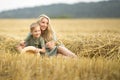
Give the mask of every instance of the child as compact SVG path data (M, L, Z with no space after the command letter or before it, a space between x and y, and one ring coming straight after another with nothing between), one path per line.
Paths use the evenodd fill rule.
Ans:
M31 52L38 54L36 53L45 54L45 44L44 40L41 36L41 31L40 27L38 23L32 23L30 26L30 31L31 37L23 42L20 43L17 47L17 49L21 52L25 52L29 51L27 52L31 51L33 51ZM22 43L22 44L21 45L21 43Z

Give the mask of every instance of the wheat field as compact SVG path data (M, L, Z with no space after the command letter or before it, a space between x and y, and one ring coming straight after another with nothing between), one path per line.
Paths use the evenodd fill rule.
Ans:
M57 35L59 41L61 41L64 45L78 56L79 57L75 59L73 58L66 58L61 56L45 57L40 57L35 55L21 54L16 51L15 47L19 42L19 41L24 39L28 34L29 30L29 26L31 23L36 21L36 19L0 19L0 80L119 80L120 78L120 19L51 19L51 24L53 28Z

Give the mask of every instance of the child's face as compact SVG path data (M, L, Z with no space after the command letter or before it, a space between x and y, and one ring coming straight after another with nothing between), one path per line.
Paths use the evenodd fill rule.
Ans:
M42 32L43 31L47 29L49 22L47 18L43 18L39 23L41 27Z
M32 34L34 38L39 38L41 34L40 26L38 26L34 28L31 32L31 34Z

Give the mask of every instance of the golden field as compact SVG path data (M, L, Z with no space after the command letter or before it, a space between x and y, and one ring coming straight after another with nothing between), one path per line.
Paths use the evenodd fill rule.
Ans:
M59 40L63 42L66 47L75 53L78 57L77 59L70 58L66 58L61 56L56 57L54 56L49 58L47 57L39 57L35 55L20 54L15 50L15 46L19 43L19 41L24 39L28 34L29 30L29 26L31 23L36 21L36 19L0 19L0 71L0 80L119 80L120 78L120 19L51 19L51 25L55 31Z

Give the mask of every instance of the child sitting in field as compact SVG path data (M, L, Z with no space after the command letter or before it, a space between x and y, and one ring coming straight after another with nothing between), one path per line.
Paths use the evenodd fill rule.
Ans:
M25 40L24 43L23 41L21 45L21 43L17 46L17 50L23 53L24 52L31 52L35 54L40 53L41 54L45 54L45 44L44 40L41 36L41 31L40 27L38 23L33 23L30 25L30 29L31 37L29 40Z

